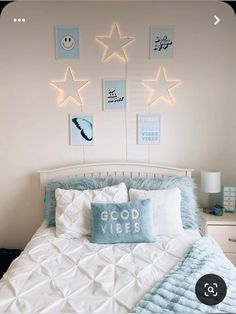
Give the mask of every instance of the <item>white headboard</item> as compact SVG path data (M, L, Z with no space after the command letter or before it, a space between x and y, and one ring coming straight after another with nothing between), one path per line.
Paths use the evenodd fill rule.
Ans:
M40 184L42 188L49 182L54 181L59 179L63 179L77 177L99 177L116 176L139 177L155 178L156 177L163 177L171 175L182 176L191 176L193 169L178 168L169 166L165 166L156 164L152 164L133 162L103 162L101 163L97 163L79 164L65 167L46 170L39 170L38 172L40 175Z

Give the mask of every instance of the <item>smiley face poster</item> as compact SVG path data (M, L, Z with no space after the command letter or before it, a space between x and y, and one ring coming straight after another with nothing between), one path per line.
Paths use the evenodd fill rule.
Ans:
M68 27L56 27L55 31L56 57L58 59L70 59L79 58L80 54L79 35L79 30L78 28Z

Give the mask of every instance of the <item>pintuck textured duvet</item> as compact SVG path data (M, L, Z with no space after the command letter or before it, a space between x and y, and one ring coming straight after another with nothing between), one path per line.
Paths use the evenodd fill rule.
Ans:
M78 313L91 312L95 313L104 312L130 312L141 298L169 271L188 250L194 242L200 238L198 231L186 230L177 236L159 236L156 243L123 244L103 245L90 243L86 236L79 239L64 239L55 237L55 228L40 227L18 259L15 260L0 282L0 313L6 312L35 313Z

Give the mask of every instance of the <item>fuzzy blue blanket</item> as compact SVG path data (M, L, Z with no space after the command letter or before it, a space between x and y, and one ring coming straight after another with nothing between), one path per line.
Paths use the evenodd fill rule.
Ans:
M186 255L174 266L172 270L157 283L143 298L135 307L133 312L138 313L223 313L236 313L236 269L233 265L224 255L217 243L212 239L208 237L203 237L195 242ZM226 296L222 302L216 305L209 306L204 304L199 301L195 294L195 286L199 278L207 274L215 274L223 278L227 286L227 292Z

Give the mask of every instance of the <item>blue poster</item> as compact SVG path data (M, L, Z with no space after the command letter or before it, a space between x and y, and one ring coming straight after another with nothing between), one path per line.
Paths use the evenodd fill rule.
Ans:
M70 115L70 144L73 145L92 145L93 143L93 116L91 115Z
M79 58L80 54L79 39L79 30L80 29L76 28L56 27L56 58L59 59L70 59Z
M104 106L103 104L104 111L125 111L126 109L126 80L104 80L103 83L103 98Z
M139 114L138 117L138 144L160 144L160 115L144 114Z
M168 27L152 26L150 30L150 58L173 58L174 34L174 28L172 27Z

